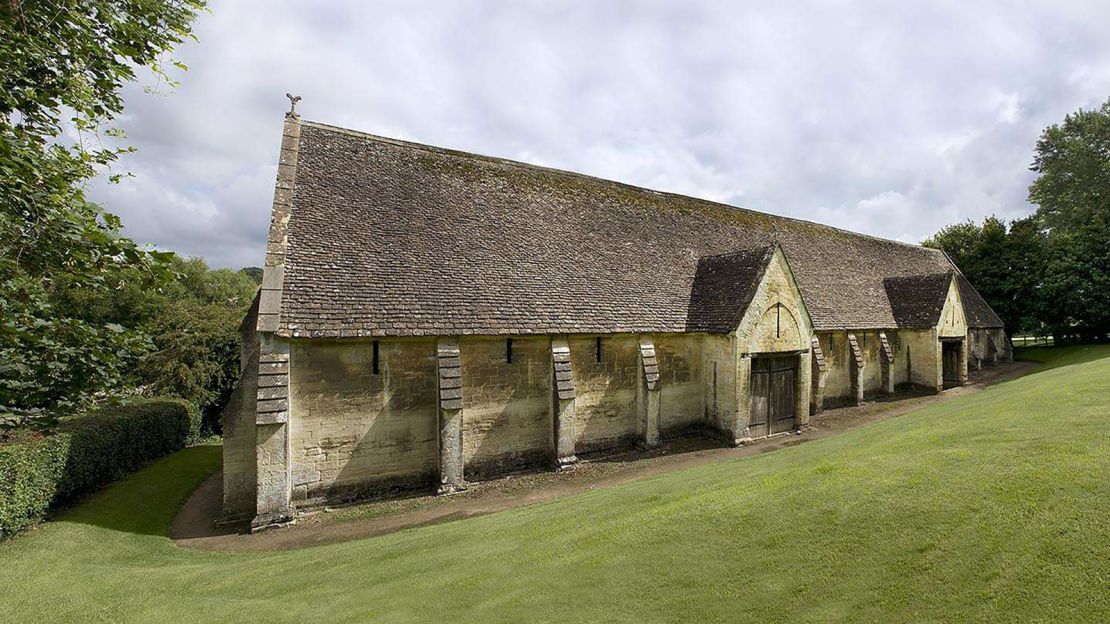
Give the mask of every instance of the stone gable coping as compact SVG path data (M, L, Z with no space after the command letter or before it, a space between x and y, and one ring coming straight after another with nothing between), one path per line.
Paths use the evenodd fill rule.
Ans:
M260 291L257 330L261 332L277 332L280 327L282 296L288 251L289 225L293 210L295 182L299 153L301 130L299 114L287 114L284 121L277 176L271 214L271 223L267 241L267 251L264 264L262 285Z

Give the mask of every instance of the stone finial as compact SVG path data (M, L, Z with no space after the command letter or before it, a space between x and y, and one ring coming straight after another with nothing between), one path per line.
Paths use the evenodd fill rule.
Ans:
M286 118L295 118L299 117L295 109L298 102L302 99L301 96L294 96L290 93L286 93L286 97L290 100L291 104L291 108L286 114Z

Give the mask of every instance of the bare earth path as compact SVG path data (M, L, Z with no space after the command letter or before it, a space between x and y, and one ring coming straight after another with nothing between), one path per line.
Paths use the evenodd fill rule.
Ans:
M1018 362L972 372L972 384L935 395L913 396L902 395L853 407L828 410L811 419L811 427L802 434L779 436L738 448L722 447L718 441L693 436L670 440L650 452L630 451L583 459L573 471L524 473L472 484L466 492L446 497L424 495L366 503L303 515L295 525L254 534L240 533L238 529L214 526L222 498L222 473L216 473L194 492L173 522L169 533L179 546L211 551L262 551L300 548L380 535L404 529L497 512L672 471L770 451L838 434L870 423L900 416L931 404L978 391L987 386L1023 375L1035 369L1036 363Z

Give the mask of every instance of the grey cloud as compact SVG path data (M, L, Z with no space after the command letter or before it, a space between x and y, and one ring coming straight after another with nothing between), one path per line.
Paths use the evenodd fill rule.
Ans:
M129 86L123 127L140 151L119 164L135 175L118 185L94 184L91 196L122 216L131 237L227 266L261 264L286 90L305 96L300 108L305 117L386 135L560 167L916 243L946 223L993 214L1014 219L1033 210L1025 201L1033 145L1041 129L1079 106L1094 107L1110 94L1110 4L1096 2L1059 4L965 3L815 3L805 8L705 2L336 2L305 9L303 3L215 2L198 23L199 44L184 46L178 56L190 66L176 91L162 98Z

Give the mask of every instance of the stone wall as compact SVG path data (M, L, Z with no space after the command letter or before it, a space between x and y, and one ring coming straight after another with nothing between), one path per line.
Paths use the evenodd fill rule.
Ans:
M704 421L703 379L701 346L702 336L697 334L655 334L653 337L659 364L660 382L660 430L673 431Z
M937 366L930 353L935 350L935 333L931 330L892 330L884 331L894 356L894 361L891 365L894 385L905 385L909 380L909 372L916 367L917 384L924 385L929 380L924 376L929 368ZM852 389L850 374L850 350L847 331L821 332L817 333L828 367L824 398L828 407L851 401ZM884 393L882 374L883 356L879 330L856 330L850 333L855 335L864 360L863 387L865 397L870 398ZM911 367L910 359L911 354L915 360Z
M242 369L239 380L221 416L223 443L223 519L230 521L253 519L255 512L257 475L256 466L256 445L255 406L257 387L258 350L256 345Z
M882 382L881 342L878 331L861 331L854 331L861 351L863 355L865 364L863 370L863 388L865 397L869 398L882 393L883 389Z
M512 362L507 362L507 338L465 338L460 340L463 399L463 459L467 478L491 475L525 467L551 463L553 457L552 386L552 368L549 337L530 338L517 336L512 339Z
M703 359L702 368L704 375L703 391L705 408L706 421L722 431L728 431L737 415L737 370L734 338L729 336L708 335L703 338Z
M437 482L440 456L437 355L434 338L346 341L295 340L289 343L289 460L293 502L343 501L404 487L421 487ZM658 361L660 429L675 430L704 422L741 441L746 421L748 353L799 353L799 426L808 420L810 373L808 320L799 298L792 299L786 264L771 267L738 331L734 335L658 334L651 336ZM510 362L506 337L464 337L459 342L462 397L460 458L467 479L478 479L525 467L554 464L552 336L513 337ZM568 336L576 396L573 400L574 453L617 448L644 440L640 410L642 387L640 335L602 335L599 360L596 335ZM266 460L273 426L254 425L258 342L246 339L244 376L225 414L225 513L249 516L255 500L257 465L282 463ZM894 382L934 388L941 386L939 329L886 331L895 358L892 368ZM825 401L851 396L849 332L820 332L827 367ZM863 388L871 396L883 390L881 342L878 331L855 331L864 359ZM986 330L969 332L969 343L986 341ZM376 342L378 370L373 369Z
M965 338L968 330L962 299L956 281L952 280L949 286L949 291L941 315L937 330L939 337Z
M1010 361L1012 357L1010 346L1003 329L999 328L988 328L986 329L969 329L967 334L969 350L969 366L973 368L980 368L985 365L989 365L1003 361Z
M940 353L941 347L936 335L936 331L932 329L925 329L915 330L906 329L898 331L903 347L903 352L899 356L897 365L908 367L909 371L908 381L916 387L936 390L943 386Z
M577 395L575 401L575 444L577 453L587 453L591 451L630 445L637 441L636 387L639 382L637 361L639 357L638 342L636 335L613 335L601 337L600 361L598 357L597 336L576 336L569 339L573 376Z
M259 339L255 327L257 322L258 300L257 296L239 328L240 338L240 377L221 415L223 466L223 506L222 519L228 521L251 520L255 515L257 487L256 450L256 428L255 423L259 349Z
M907 384L909 371L908 362L906 355L906 347L901 331L897 330L886 330L885 333L888 342L894 354L894 360L891 364L894 379L893 383L895 387Z
M818 332L818 336L827 363L828 369L824 394L827 406L836 404L836 399L850 396L852 391L849 369L851 355L846 332Z
M432 483L438 471L437 405L435 343L431 340L379 340L378 345L378 373L373 370L374 342L320 342L294 341L291 345L290 402L291 406L290 441L294 501L333 501L357 498L391 488L417 486Z

